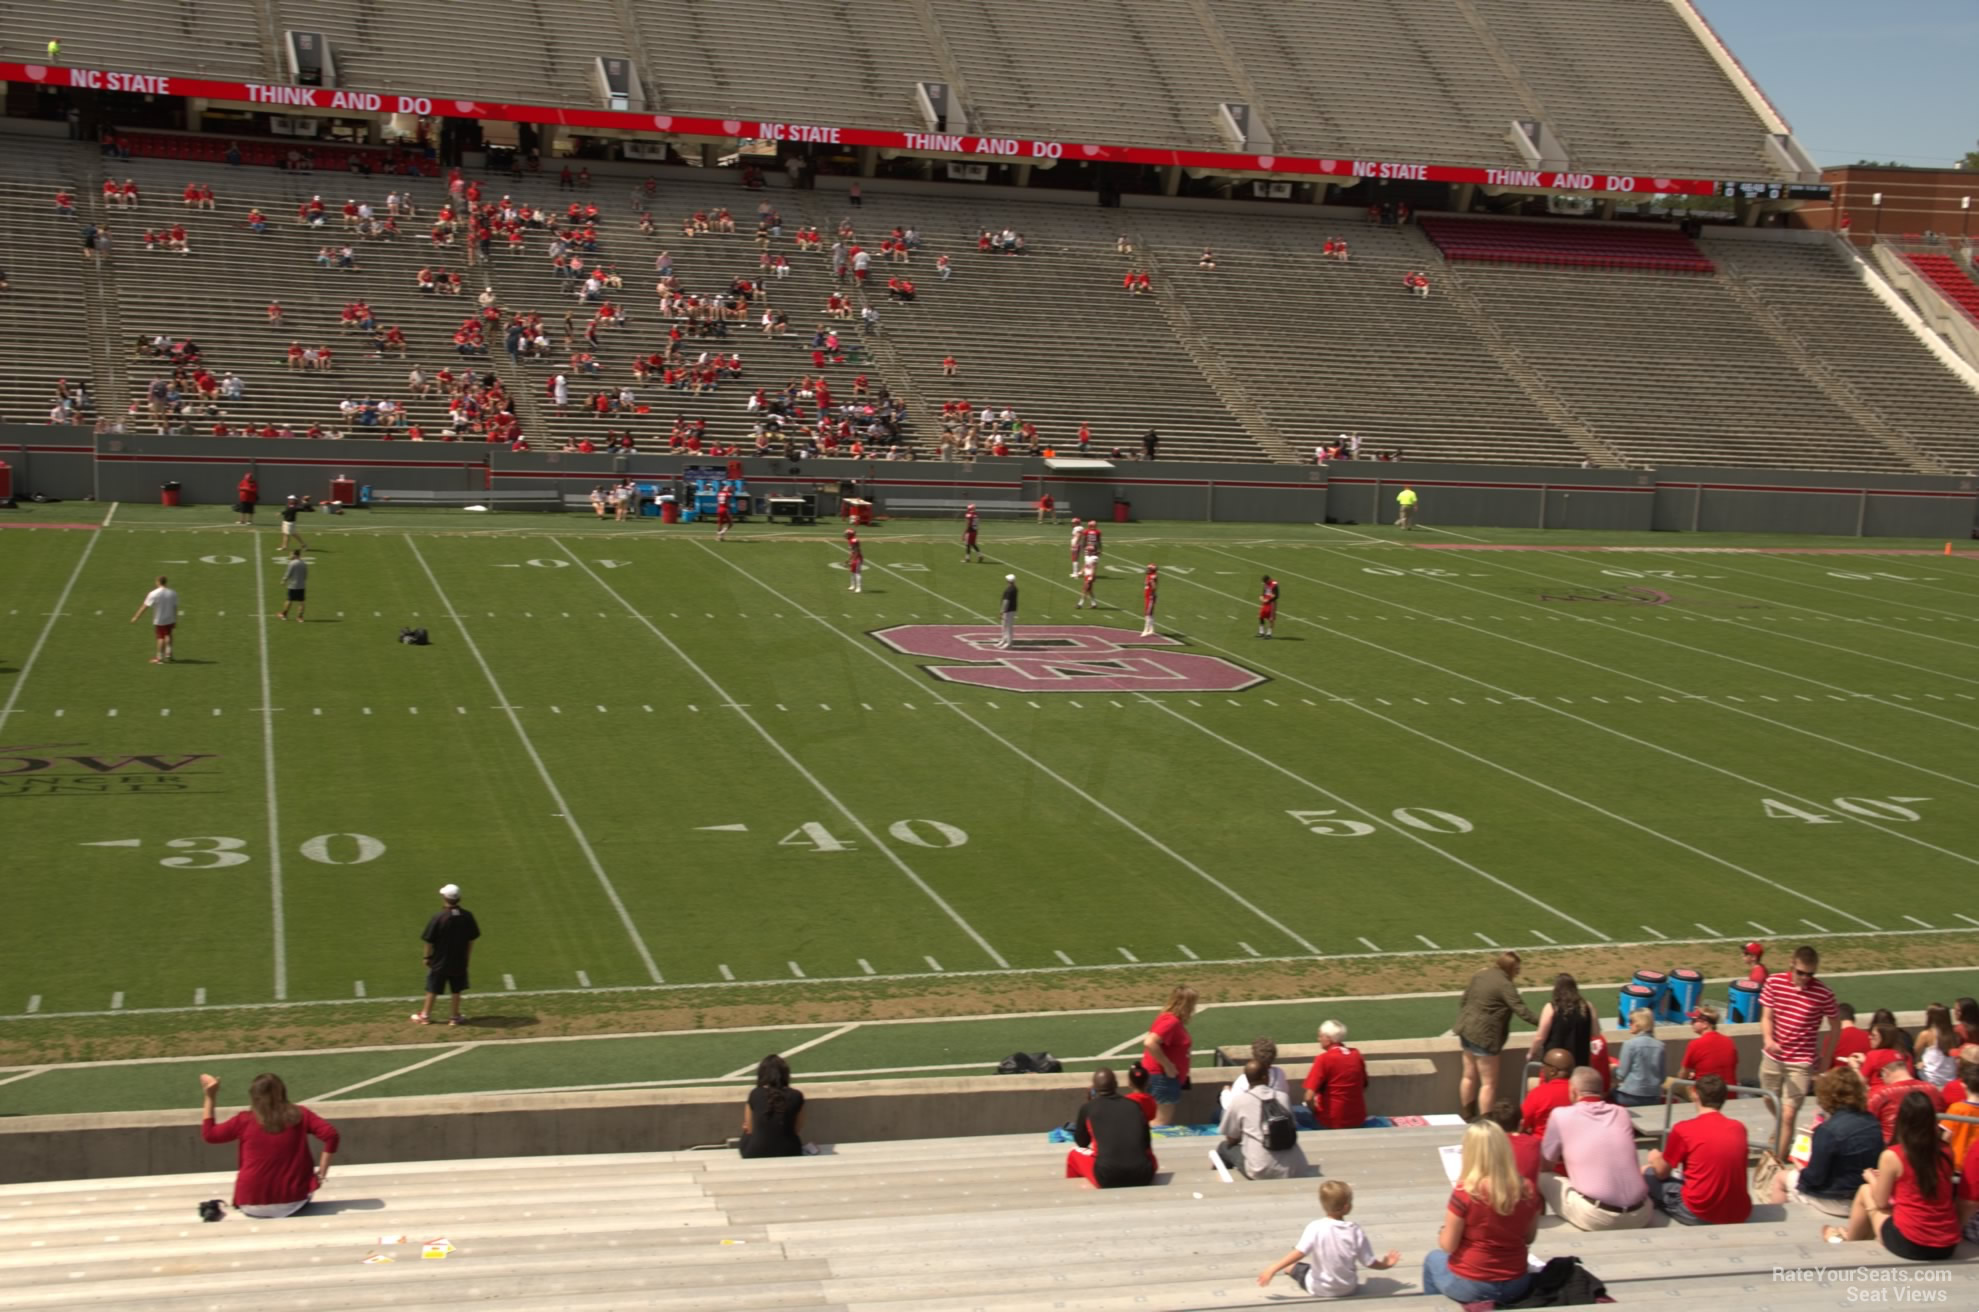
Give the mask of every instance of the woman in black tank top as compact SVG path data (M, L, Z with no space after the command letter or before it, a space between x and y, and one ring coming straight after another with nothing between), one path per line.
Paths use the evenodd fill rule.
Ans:
M1591 1046L1596 1020L1592 1007L1581 994L1573 976L1563 973L1556 976L1552 998L1542 1012L1539 1025L1529 1049L1529 1058L1536 1059L1547 1049L1564 1049L1571 1053L1575 1067L1591 1065Z

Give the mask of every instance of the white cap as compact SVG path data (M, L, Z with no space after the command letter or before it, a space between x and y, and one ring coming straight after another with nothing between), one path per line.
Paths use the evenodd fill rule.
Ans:
M449 883L441 887L438 892L443 899L452 902L458 902L461 897L461 889L457 884Z
M1011 582L1017 581L1017 576L1013 574L1006 575L1006 581Z

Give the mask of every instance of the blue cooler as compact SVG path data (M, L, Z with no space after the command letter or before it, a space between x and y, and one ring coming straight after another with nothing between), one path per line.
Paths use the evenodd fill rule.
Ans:
M1623 986L1619 992L1617 1017L1619 1028L1625 1030L1629 1028L1632 1013L1639 1008L1654 1008L1658 992L1655 988L1639 983L1631 983Z
M1660 1018L1669 987L1669 977L1662 971L1644 968L1634 972L1633 982L1649 988L1652 993L1652 1011Z
M1749 980L1740 980L1731 984L1729 1005L1726 1018L1728 1023L1758 1023L1762 1009L1759 999L1761 985Z
M1668 973L1668 989L1659 1013L1659 1019L1678 1021L1687 1020L1690 1012L1696 1009L1701 1001L1703 978L1699 971L1688 968L1675 968Z

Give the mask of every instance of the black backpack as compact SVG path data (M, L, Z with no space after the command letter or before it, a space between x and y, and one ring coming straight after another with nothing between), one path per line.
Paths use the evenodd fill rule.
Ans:
M429 645L429 638L427 630L423 628L402 628L399 637L400 642L409 645Z
M1264 1146L1274 1152L1284 1152L1297 1146L1297 1123L1282 1101L1267 1087L1265 1096L1259 1099L1263 1107L1263 1129L1262 1134Z
M998 1074L1053 1073L1062 1073L1062 1064L1049 1052L1031 1053L1017 1052L999 1062Z

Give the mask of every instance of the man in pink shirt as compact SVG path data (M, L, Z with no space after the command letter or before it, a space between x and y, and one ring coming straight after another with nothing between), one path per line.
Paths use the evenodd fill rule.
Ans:
M1600 1074L1587 1066L1574 1070L1570 1085L1576 1101L1549 1116L1540 1151L1548 1172L1540 1177L1540 1191L1553 1211L1574 1227L1589 1231L1638 1228L1647 1224L1652 1212L1636 1154L1633 1126L1628 1109L1603 1101Z

